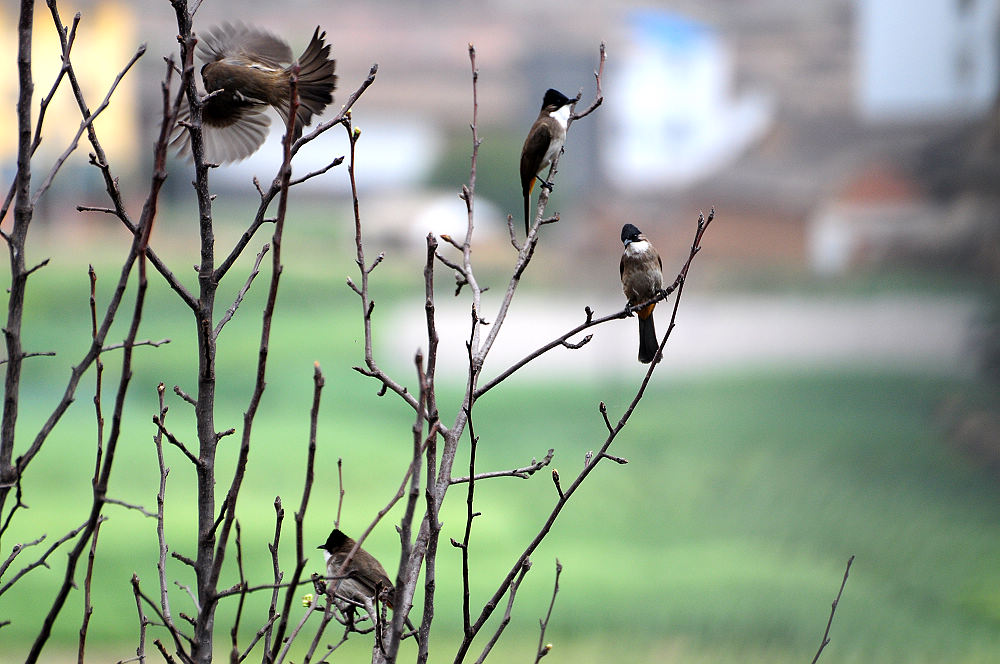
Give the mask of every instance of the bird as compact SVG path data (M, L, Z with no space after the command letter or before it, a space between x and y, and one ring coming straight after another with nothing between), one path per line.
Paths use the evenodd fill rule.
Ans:
M630 223L625 223L620 235L625 248L620 263L620 275L624 293L628 300L628 305L631 310L657 296L662 290L662 260L653 245L637 227ZM634 310L638 318L639 330L639 339L638 360L642 363L650 363L654 358L659 347L652 314L656 303L655 302Z
M530 229L530 196L536 179L541 171L549 165L564 145L572 100L556 90L550 88L545 92L539 115L531 127L523 145L520 161L520 176L524 205L525 227L526 235ZM541 180L544 186L551 188L551 183Z
M360 546L342 571L341 567L357 542L335 527L324 543L316 548L322 549L328 577L343 577L333 581L336 596L358 604L364 607L374 623L376 619L375 602L376 598L391 609L394 587L381 564Z
M290 84L294 66L298 66L297 88L299 103L293 133L294 139L300 137L304 128L332 102L337 80L335 72L336 61L330 58L330 45L323 42L327 34L317 26L305 51L296 61L287 42L268 31L238 22L222 24L208 30L198 44L199 56L205 63L200 70L205 91L212 95L203 103L202 122L206 162L218 164L243 160L258 150L267 136L270 120L265 110L272 106L286 123L290 110ZM184 123L189 122L189 107L182 105L171 144L180 156L191 157L190 136Z

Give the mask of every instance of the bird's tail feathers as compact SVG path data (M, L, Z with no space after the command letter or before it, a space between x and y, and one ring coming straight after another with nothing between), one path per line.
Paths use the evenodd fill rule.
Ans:
M333 93L336 88L337 78L335 73L336 61L330 58L331 45L324 43L326 32L320 33L318 26L308 46L298 60L299 71L297 88L300 106L297 113L294 134L295 138L301 136L304 126L309 125L314 115L319 115L333 100ZM278 107L284 119L288 117L289 105L286 101Z
M638 360L642 363L648 363L652 362L659 347L659 342L655 331L654 320L652 316L652 307L649 307L649 314L643 318L641 314L638 316L639 334L639 339Z

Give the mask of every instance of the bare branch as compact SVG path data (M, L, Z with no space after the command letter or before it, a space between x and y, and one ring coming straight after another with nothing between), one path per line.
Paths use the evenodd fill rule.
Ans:
M550 448L544 458L540 461L533 459L529 465L523 467L501 471L495 471L476 474L474 479L477 481L499 477L515 477L523 479L527 479L536 472L549 464L554 456L554 449ZM449 483L454 484L464 483L469 481L469 476L463 477L452 477Z
M341 121L347 132L350 145L348 172L351 187L354 216L356 259L361 278L361 287L356 286L350 279L348 283L359 296L362 306L365 343L364 353L366 369L355 367L360 373L376 379L382 383L380 397L387 390L391 390L403 399L411 408L418 409L419 405L416 398L405 388L380 369L374 359L371 315L374 304L369 295L368 282L370 273L374 266L368 266L366 262L362 234L362 228L355 167L356 146L361 134L361 130L352 127L349 114Z
M284 642L283 647L275 661L275 664L281 664L287 655L292 643L305 623L316 607L315 599L309 606L287 640ZM281 639L276 642L281 643Z
M563 340L560 344L567 349L576 350L581 348L592 340L593 334L589 335L586 335L580 342L576 343L571 343L567 341Z
M259 268L262 260L271 245L265 244L262 249L257 255L251 272L243 286L238 293L233 303L216 326L212 334L213 338L217 339L224 325L229 322L232 318L259 272Z
M21 353L21 359L25 359L35 357L55 357L57 354L51 351L46 352L37 352ZM0 365L6 364L10 360L7 358L3 358L5 359L0 359Z
M176 551L171 551L170 553L171 557L188 566L192 568L196 568L196 564L194 560Z
M187 447L187 446L166 429L159 416L153 416L153 423L157 425L159 433L161 433L166 436L169 443L170 443L182 451L189 460L197 467L201 464L201 462L198 457L193 454Z
M39 544L47 537L43 535L33 541L14 545L10 554L3 564L0 564L0 579L19 554L27 548Z
M304 519L310 496L315 474L314 469L320 400L322 390L325 385L325 379L317 361L314 365L314 381L313 402L310 414L310 433L308 443L306 464L302 495L299 508L294 515L296 531L296 562L289 587L286 592L285 599L272 650L272 657L275 653L275 648L283 642L294 597L295 589L302 576L307 561L304 548ZM311 607L284 647L286 651L312 609ZM283 655L278 657L277 661L281 661Z
M847 562L842 582L837 595L831 605L831 610L827 625L820 646L810 664L816 664L821 654L825 648L830 642L829 636L834 616L846 584L851 566L856 556L851 555Z
M342 458L338 457L337 463L338 481L339 490L338 495L338 502L335 523L335 527L339 528L342 507L345 494L343 479L343 467Z
M84 582L84 614L79 632L78 651L78 664L84 664L85 658L85 647L90 619L93 613L93 607L91 601L91 589L93 577L93 571L96 554L97 543L101 525L106 520L102 517L95 528L91 538L91 544L89 552Z
M162 426L158 426L154 439L159 473L159 486L157 496L156 529L159 552L157 562L158 582L160 593L160 614L164 623L170 631L176 631L171 612L166 571L166 559L169 548L166 539L164 521L164 510L166 494L166 482L170 469L166 466L164 461L162 440L165 430ZM159 409L158 422L162 423L165 419L168 409L164 401L165 386L162 382L157 385L157 393ZM187 450L182 446L182 452Z
M152 609L159 619L161 625L165 626L173 640L177 653L181 660L188 664L193 664L193 660L186 648L185 643L192 644L194 640L166 621L158 606L147 596L140 590L140 581L137 575L133 574L131 582L134 595ZM158 640L154 641L154 643L165 657L169 657ZM173 661L171 657L169 661Z
M475 401L470 399L466 411L466 420L468 425L470 445L469 476L466 504L466 521L463 539L461 546L462 560L463 600L463 631L467 634L471 627L470 608L470 580L469 573L471 532L474 518L479 514L474 511L475 467L478 438L475 434L472 415L472 408ZM479 322L474 306L471 313L471 320L470 339L466 344L469 367L467 393L472 393L477 372L472 350L472 344Z
M40 566L49 567L46 561L49 555L65 542L75 537L87 526L86 522L66 534L48 548L41 557L23 568L12 578L0 588L0 595L2 595L14 585L19 579L32 570ZM39 539L27 544L21 545L19 549L16 545L13 552L4 563L4 570L23 549L36 544L40 542L44 539L44 535Z
M36 190L31 203L36 204L41 197L49 188L56 175L62 166L76 148L82 135L90 128L94 121L110 104L110 100L118 85L131 68L145 52L147 45L141 44L131 58L115 78L103 100L96 110L85 117L67 148L59 157L42 183ZM64 67L70 67L67 53ZM54 8L54 2L49 4Z
M115 215L118 211L113 208L99 206L77 205L75 209L79 212L98 212Z
M608 411L605 403L602 400L599 405L599 410L601 414L609 433L614 433L614 427L609 420Z
M573 113L570 119L570 123L581 118L585 117L593 112L603 103L602 80L606 58L606 45L602 41L599 48L599 62L598 69L594 72L596 89L594 100L590 106L581 113Z
M344 156L339 156L327 165L319 169L313 171L302 177L292 180L289 184L293 186L300 184L314 177L324 174L333 168L342 164L344 160Z
M278 617L279 616L275 615L270 617L268 621L257 631L254 637L242 654L240 654L236 661L236 664L243 662L265 633L269 631L271 626Z
M565 495L561 486L559 473L557 469L552 469L551 474L552 480L559 496L560 500L565 500Z
M274 502L275 518L275 525L273 539L268 545L271 556L272 563L273 587L268 610L269 623L273 623L274 619L278 618L277 605L280 585L283 577L280 567L278 556L278 546L280 539L284 510L282 509L280 497L276 497ZM272 641L273 632L269 628L265 635L264 647L266 652L274 653L281 645L280 639ZM241 591L247 592L246 588ZM273 653L270 658L273 659Z
M239 576L239 599L236 613L230 633L231 641L231 646L230 660L231 664L237 664L241 661L238 642L239 629L247 594L246 590L247 585L243 562L242 537L240 523L238 519L234 522L235 538L234 542L236 547L237 565ZM247 653L263 634L261 630L248 648ZM268 628L277 616L273 616L267 624Z
M131 347L148 346L156 348L171 342L171 339L162 339L158 341L146 340L136 341ZM121 349L125 347L125 343L120 343L102 347L102 353L105 352Z
M156 518L157 514L149 511L137 504L132 504L122 500L118 499L105 497L104 502L108 504L115 504L138 512L149 518Z
M192 397L182 390L179 386L175 385L173 388L174 393L178 396L183 400L193 406L197 406L197 401Z
M512 609L517 591L524 577L531 567L531 563L528 559L521 568L518 576L510 585L507 605L502 619L496 630L484 648L475 664L482 664L498 640L510 621Z
M41 100L38 117L35 127L34 137L27 152L29 157L34 155L42 140L42 129L48 107L58 88L68 70L69 54L75 41L76 32L81 16L78 12L74 17L73 24L68 38L63 45L61 56L64 63L58 73L48 94ZM0 208L0 222L4 220L14 198L17 186L17 179L15 178ZM30 91L22 88L22 92L28 92L28 102L30 106ZM9 240L9 236L5 233L0 232L3 237ZM26 128L30 133L30 125ZM27 131L24 137L27 138Z
M592 310L588 306L585 310L585 318L584 322L572 328L549 342L529 353L523 358L510 366L498 375L476 390L475 395L477 399L495 387L530 362L540 357L552 349L559 347L565 347L571 349L578 349L590 341L591 334L576 344L567 341L584 330L616 320L626 318L635 307L625 306L622 310L594 319ZM671 290L665 290L639 306L643 306L661 301L670 294Z
M556 571L552 597L545 618L539 620L540 626L540 633L539 640L536 652L535 664L537 664L543 657L549 653L552 647L551 644L545 644L545 633L550 620L556 598L559 588L559 580L562 570L562 566L559 560L556 558Z
M145 662L145 649L146 629L150 622L145 615L142 608L142 599L139 590L137 575L133 574L132 580L133 592L139 620L139 642L136 649L136 660L140 662Z

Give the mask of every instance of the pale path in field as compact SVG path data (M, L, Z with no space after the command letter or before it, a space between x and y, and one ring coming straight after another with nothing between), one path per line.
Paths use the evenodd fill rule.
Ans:
M774 368L837 369L913 369L953 375L971 373L975 368L975 327L980 313L975 300L950 296L893 295L847 298L760 295L719 296L689 291L684 295L671 341L667 344L661 376ZM559 295L546 299L524 294L515 299L494 349L486 363L481 384L543 344L584 321L584 306L591 305L597 318L621 309L624 300L590 301ZM593 340L578 351L557 347L518 372L520 380L641 374L645 368L636 361L638 335L636 319L628 318L592 328ZM465 300L439 296L436 300L440 341L439 377L463 379L467 361L464 343L470 331L470 314ZM410 371L416 348L427 349L423 307L398 307L385 314L392 336L376 336L376 354ZM655 311L657 334L665 333L673 299L659 305ZM484 297L484 318L492 320L497 300Z

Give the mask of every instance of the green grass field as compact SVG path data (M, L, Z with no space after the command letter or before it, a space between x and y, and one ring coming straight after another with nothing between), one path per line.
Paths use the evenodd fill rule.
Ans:
M532 661L539 622L551 595L556 557L565 567L547 639L554 647L546 662L808 662L816 651L849 555L857 556L822 662L997 662L1000 658L1000 481L950 449L935 413L944 397L977 391L971 382L916 375L791 373L671 380L665 366L612 452L631 460L625 467L608 463L593 474L534 557L495 661ZM327 379L320 425L317 481L306 519L306 543L311 552L331 528L337 504L336 460L344 459L344 529L362 529L397 489L410 449L412 416L395 398L375 396L377 386L349 368L362 360L357 299L341 284L351 269L349 254L324 262L306 233L284 251L299 251L313 271L289 269L284 278L271 348L268 388L255 429L250 465L239 509L248 574L259 583L269 581L275 495L286 508L282 551L291 559L292 517L301 493L314 361L320 361ZM479 470L513 468L556 448L554 463L567 483L605 434L597 403L604 399L614 419L630 400L640 373L613 382L529 384L515 380L478 403ZM173 339L166 347L139 349L111 491L113 497L154 508L158 477L152 438L156 383L168 386L169 428L193 446L191 409L169 392L174 384L193 391L191 318L155 276L142 337ZM45 533L54 538L86 518L96 435L91 371L75 403L29 471L22 510L1 551ZM49 411L72 363L85 346L88 327L86 265L57 263L35 275L29 302L29 350L59 349L58 357L28 360L19 431L26 441ZM89 650L99 662L130 657L138 628L129 579L136 572L146 592L155 596L155 521L111 505L100 536ZM473 606L482 604L547 514L555 495L547 470L528 482L506 478L479 484L473 546ZM240 427L251 389L266 272L220 340L218 427ZM19 661L63 573L65 556L57 551L49 569L37 569L0 600L0 618L13 621L0 631L0 661ZM466 493L458 486L445 509L432 661L451 661L461 620L459 556L446 539L462 537ZM193 553L193 473L181 453L169 448L167 533L174 550ZM81 593L75 592L56 627L51 657L74 648L82 611ZM367 547L392 569L397 555L398 506L373 533ZM373 293L378 303L405 295L420 283L388 270ZM120 355L106 355L104 413L109 418ZM228 483L239 436L224 439L218 492ZM263 597L257 597L240 633L244 644L259 626ZM352 637L342 661L363 661L368 641ZM218 617L220 649L227 647L232 603ZM456 389L445 389L441 405L446 422L454 416ZM190 611L190 600L174 587L174 612ZM170 577L191 584L186 568L172 560ZM99 268L103 294L114 277L113 267ZM245 260L228 292L238 288L248 265Z

